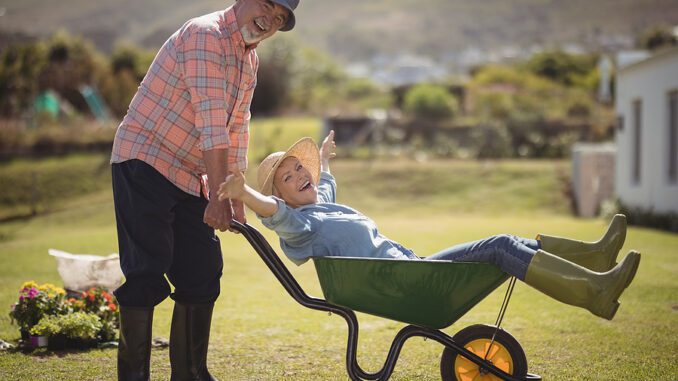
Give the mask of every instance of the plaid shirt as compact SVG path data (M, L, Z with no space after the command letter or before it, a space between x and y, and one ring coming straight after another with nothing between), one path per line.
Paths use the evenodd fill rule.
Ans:
M188 193L198 196L205 190L204 176L206 169L201 150L228 149L228 165L243 171L247 168L247 149L249 137L250 104L255 86L258 66L258 58L254 49L247 49L238 27L233 8L191 19L167 40L157 54L130 105L127 114L118 128L113 145L111 163L117 163L132 159L139 159L151 165L178 187Z

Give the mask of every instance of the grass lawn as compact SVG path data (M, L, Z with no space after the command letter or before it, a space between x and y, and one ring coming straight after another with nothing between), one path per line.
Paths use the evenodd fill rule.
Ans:
M339 201L354 205L377 221L382 231L425 256L452 244L503 232L531 237L540 232L593 240L606 228L606 221L572 219L559 192L558 172L567 169L567 162L534 161L478 162L435 161L422 163L407 160L364 162L339 159L332 168L339 181ZM530 370L549 380L678 380L678 298L678 265L675 259L678 235L631 227L623 251L638 249L644 254L636 279L624 295L619 312L613 321L602 320L583 310L557 303L520 282L517 286L503 325L525 348ZM221 380L348 380L345 368L346 325L340 317L302 308L284 290L241 236L220 232L225 262L221 296L216 303L208 361L212 373ZM23 281L60 283L54 259L46 254L49 247L74 252L107 255L117 250L111 192L105 189L65 203L52 213L27 220L0 223L0 339L15 342L19 336L18 328L10 324L8 312ZM116 349L97 349L86 351L52 352L0 351L0 380L116 380ZM361 327L358 354L360 365L369 372L381 367L394 335L404 324L359 313ZM415 337L406 343L391 379L395 380L439 380L440 344ZM503 285L445 331L452 334L473 323L494 323L505 289ZM313 265L296 266L284 260L309 295L321 296ZM153 336L169 337L172 302L168 299L156 308ZM152 379L169 379L168 349L152 350ZM277 249L277 240L250 215L249 219Z

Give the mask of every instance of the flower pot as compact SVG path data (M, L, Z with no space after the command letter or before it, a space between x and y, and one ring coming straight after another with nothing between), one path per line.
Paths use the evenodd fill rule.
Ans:
M30 343L32 347L37 348L44 347L48 346L48 337L44 336L30 336Z
M65 349L67 344L67 340L65 335L60 334L58 335L54 335L49 337L48 343L48 348L52 350L61 350Z
M71 338L66 338L66 345L68 348L84 350L85 349L89 349L94 347L98 344L98 340L94 339Z

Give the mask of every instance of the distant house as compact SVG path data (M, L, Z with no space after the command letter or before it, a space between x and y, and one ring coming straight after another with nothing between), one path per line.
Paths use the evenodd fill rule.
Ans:
M615 185L617 195L622 203L629 206L659 213L678 212L678 48L671 48L639 61L617 69L616 111L619 117L616 136L617 151Z

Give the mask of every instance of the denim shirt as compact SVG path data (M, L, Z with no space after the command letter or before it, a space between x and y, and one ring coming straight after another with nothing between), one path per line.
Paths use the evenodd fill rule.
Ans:
M419 259L412 251L380 234L374 221L352 208L336 203L336 183L334 177L329 173L322 171L318 186L318 203L291 208L281 199L274 197L279 206L275 214L269 217L258 216L266 227L275 231L280 238L280 244L283 251L292 262L300 266L312 256L332 256L407 259Z

